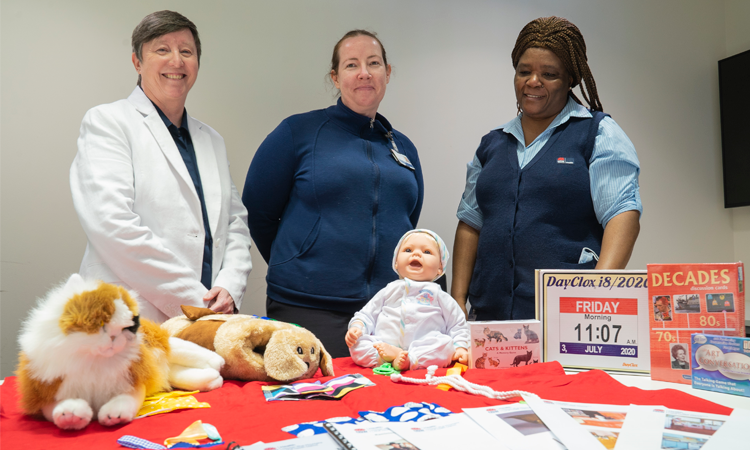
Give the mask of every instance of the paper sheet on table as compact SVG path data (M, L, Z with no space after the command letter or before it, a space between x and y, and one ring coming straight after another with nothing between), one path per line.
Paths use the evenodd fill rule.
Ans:
M654 449L661 448L665 417L667 408L662 406L630 405L627 415L616 444L615 450L633 450Z
M556 402L541 399L537 397L523 395L524 399L538 416L564 445L571 449L582 450L594 450L613 449L626 415L628 406L618 405L586 404L582 403Z
M556 439L554 435L528 405L524 403L511 404L477 408L464 408L463 411L486 431L498 440L502 442L512 450L523 450L531 448L539 450L564 450L566 447Z
M505 450L509 448L492 436L465 414L459 413L442 418L416 423L389 423L388 426L396 433L420 450L471 449L482 449ZM386 447L378 450L386 450L390 448Z
M259 442L249 446L240 447L240 450L325 450L345 450L338 443L327 434L321 434L312 436L300 438L296 438L270 443Z
M750 423L750 410L735 408L727 420L713 435L701 450L717 450L738 449L747 446L747 430Z

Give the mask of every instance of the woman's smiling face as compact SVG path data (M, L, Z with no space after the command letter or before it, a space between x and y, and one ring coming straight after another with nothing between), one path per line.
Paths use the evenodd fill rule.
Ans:
M519 59L514 78L514 85L517 101L523 113L523 118L541 121L551 122L562 110L567 102L568 92L571 87L572 79L565 69L561 60L551 51L547 49L533 47L526 50Z
M378 107L384 96L391 71L391 67L384 64L380 45L375 38L365 35L359 35L344 40L339 49L339 65L336 71L332 70L330 76L336 88L340 90L342 102L349 108L357 113L371 118L375 117Z
M143 44L141 53L143 61L139 61L134 52L132 57L134 66L141 77L141 87L148 97L163 109L176 102L180 102L184 105L187 95L197 78L199 66L195 42L192 34L188 28L160 36Z

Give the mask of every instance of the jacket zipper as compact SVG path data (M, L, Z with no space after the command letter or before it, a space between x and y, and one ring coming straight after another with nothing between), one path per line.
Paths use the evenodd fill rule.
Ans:
M379 166L375 163L372 152L372 144L368 139L367 144L367 155L374 168L374 194L373 199L372 222L371 247L371 255L367 272L367 283L366 292L368 300L372 297L372 289L371 284L377 249L377 215L379 203L379 191L380 173ZM371 127L374 120L371 123Z

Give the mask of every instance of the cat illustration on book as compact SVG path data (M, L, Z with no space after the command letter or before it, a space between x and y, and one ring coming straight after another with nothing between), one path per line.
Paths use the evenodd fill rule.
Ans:
M477 339L475 338L474 340L476 347L483 347L485 344L486 340L484 339Z
M498 331L494 331L490 330L491 329L487 327L485 328L484 329L484 333L487 337L487 340L491 343L492 339L496 339L496 342L500 342L503 340L508 341L507 337L505 337L502 333Z
M521 362L525 362L525 365L528 365L530 360L531 360L532 355L532 351L528 351L525 355L516 355L511 366L516 367L518 367Z
M484 369L485 367L485 363L487 359L487 354L485 351L482 356L476 359L475 364L475 368L480 369Z
M523 330L525 334L527 339L526 339L525 343L537 343L540 341L536 332L532 330L530 330L530 325L523 325Z
M515 335L514 334L514 339L521 339L522 335L522 329L517 329L517 331Z
M489 361L490 365L494 367L495 367L499 366L500 362L500 360L499 359L495 359L491 357L490 356Z

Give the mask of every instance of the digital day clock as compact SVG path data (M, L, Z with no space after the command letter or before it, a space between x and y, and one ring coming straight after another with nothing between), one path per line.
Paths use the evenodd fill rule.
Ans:
M645 271L581 271L541 270L538 274L538 305L543 325L545 361L558 360L565 368L593 368L622 371L648 372L650 368L647 277Z

